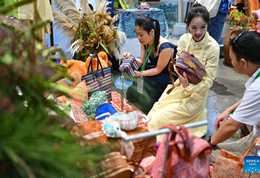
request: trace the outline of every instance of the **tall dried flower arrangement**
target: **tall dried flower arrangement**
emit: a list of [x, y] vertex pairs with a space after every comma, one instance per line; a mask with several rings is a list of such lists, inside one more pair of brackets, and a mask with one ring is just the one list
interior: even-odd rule
[[126, 40], [125, 34], [123, 32], [117, 31], [116, 27], [114, 26], [117, 16], [111, 17], [109, 13], [106, 13], [108, 4], [107, 1], [101, 0], [96, 0], [96, 11], [94, 12], [91, 10], [88, 4], [88, 0], [79, 0], [80, 4], [80, 9], [77, 8], [73, 0], [53, 0], [56, 7], [59, 11], [52, 7], [54, 18], [56, 22], [54, 25], [57, 29], [61, 31], [62, 39], [68, 39], [67, 45], [70, 46], [73, 55], [77, 52], [77, 59], [85, 61], [88, 56], [92, 53], [96, 53], [100, 51], [105, 51], [109, 54], [112, 53], [116, 59], [120, 59], [119, 52], [121, 46]]

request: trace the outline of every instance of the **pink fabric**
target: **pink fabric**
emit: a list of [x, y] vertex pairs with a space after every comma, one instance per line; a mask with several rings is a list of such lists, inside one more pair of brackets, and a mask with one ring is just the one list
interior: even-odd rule
[[[176, 133], [175, 142], [169, 141], [178, 147], [181, 153], [176, 154], [174, 150], [171, 153], [171, 157], [169, 157], [171, 167], [170, 168], [171, 172], [169, 177], [176, 178], [207, 178], [209, 174], [210, 160], [211, 147], [208, 142], [204, 140], [193, 135], [192, 133], [188, 132], [188, 137], [185, 142], [183, 140], [179, 133]], [[162, 174], [163, 168], [165, 155], [165, 151], [166, 135], [165, 135], [162, 141], [156, 154], [156, 159], [154, 163], [152, 173], [152, 177], [156, 178], [160, 178], [164, 175]], [[184, 155], [190, 157], [194, 157], [193, 161], [189, 162], [183, 159], [184, 156], [181, 156], [182, 149], [184, 148], [184, 143], [187, 144], [190, 151], [190, 156], [188, 156], [188, 151], [183, 151]], [[169, 138], [171, 138], [172, 134], [171, 132]], [[164, 171], [167, 173], [167, 169]], [[182, 132], [184, 131], [179, 131]]]
[[[69, 94], [73, 100], [73, 102], [79, 106], [80, 108], [84, 102], [84, 101], [88, 100], [88, 94], [87, 90], [86, 83], [85, 81], [81, 81], [80, 83], [69, 92]], [[68, 100], [67, 101], [67, 97], [63, 96], [59, 96], [61, 97], [57, 97], [57, 102], [60, 103], [64, 103], [66, 104]]]
[[74, 120], [77, 124], [79, 124], [90, 121], [90, 120], [83, 110], [78, 105], [73, 102], [69, 100], [70, 101], [68, 101], [71, 106], [71, 112], [73, 112]]

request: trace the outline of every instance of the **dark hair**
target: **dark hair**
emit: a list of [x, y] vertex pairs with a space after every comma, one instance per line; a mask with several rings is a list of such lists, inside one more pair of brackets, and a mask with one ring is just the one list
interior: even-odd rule
[[158, 20], [157, 19], [153, 19], [149, 17], [142, 17], [140, 18], [135, 20], [135, 26], [139, 26], [140, 27], [144, 30], [149, 34], [152, 29], [154, 29], [155, 33], [154, 43], [155, 45], [155, 51], [157, 51], [157, 47], [159, 43], [160, 33], [160, 25]]
[[206, 7], [196, 2], [193, 6], [188, 13], [187, 18], [187, 19], [186, 23], [188, 27], [193, 18], [198, 17], [202, 17], [207, 24], [208, 25], [208, 29], [209, 29], [209, 25], [210, 19], [209, 13]]
[[259, 54], [260, 48], [260, 34], [254, 31], [245, 31], [240, 34], [235, 38], [234, 38], [229, 41], [229, 45], [235, 54], [237, 58], [238, 61], [242, 58], [255, 64], [260, 64], [260, 52]]

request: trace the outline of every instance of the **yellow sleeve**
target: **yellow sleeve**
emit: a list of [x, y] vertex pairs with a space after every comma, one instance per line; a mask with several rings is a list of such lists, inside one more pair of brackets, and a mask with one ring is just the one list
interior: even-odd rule
[[190, 83], [188, 87], [184, 88], [185, 91], [189, 93], [198, 93], [206, 91], [211, 87], [216, 76], [218, 67], [219, 56], [220, 50], [218, 45], [214, 45], [216, 46], [213, 46], [208, 49], [206, 48], [205, 52], [207, 52], [206, 59], [205, 67], [205, 71], [206, 71], [201, 82], [195, 85]]
[[178, 52], [177, 50], [177, 55], [178, 57], [181, 52], [186, 50], [186, 46], [184, 45], [188, 45], [187, 36], [189, 34], [185, 34], [181, 36], [178, 41], [178, 46], [177, 48]]

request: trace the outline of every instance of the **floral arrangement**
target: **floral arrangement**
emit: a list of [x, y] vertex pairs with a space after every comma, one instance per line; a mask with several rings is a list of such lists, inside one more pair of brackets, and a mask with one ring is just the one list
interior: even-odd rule
[[233, 26], [247, 27], [251, 27], [255, 29], [256, 29], [257, 21], [258, 21], [258, 17], [257, 13], [254, 12], [251, 17], [246, 16], [243, 12], [241, 12], [236, 9], [235, 9], [231, 11], [229, 16], [226, 19], [226, 23]]
[[96, 0], [96, 11], [94, 12], [91, 10], [88, 4], [88, 0], [80, 0], [80, 8], [78, 9], [73, 1], [74, 0], [55, 0], [53, 1], [58, 11], [53, 6], [52, 11], [56, 22], [54, 25], [57, 29], [61, 31], [62, 39], [68, 39], [68, 45], [73, 53], [71, 54], [77, 53], [77, 59], [85, 62], [89, 54], [96, 53], [103, 51], [110, 55], [112, 53], [116, 59], [120, 59], [119, 52], [121, 46], [126, 40], [125, 34], [117, 30], [114, 24], [118, 16], [111, 17], [109, 13], [107, 13], [107, 8], [108, 2], [105, 0]]

